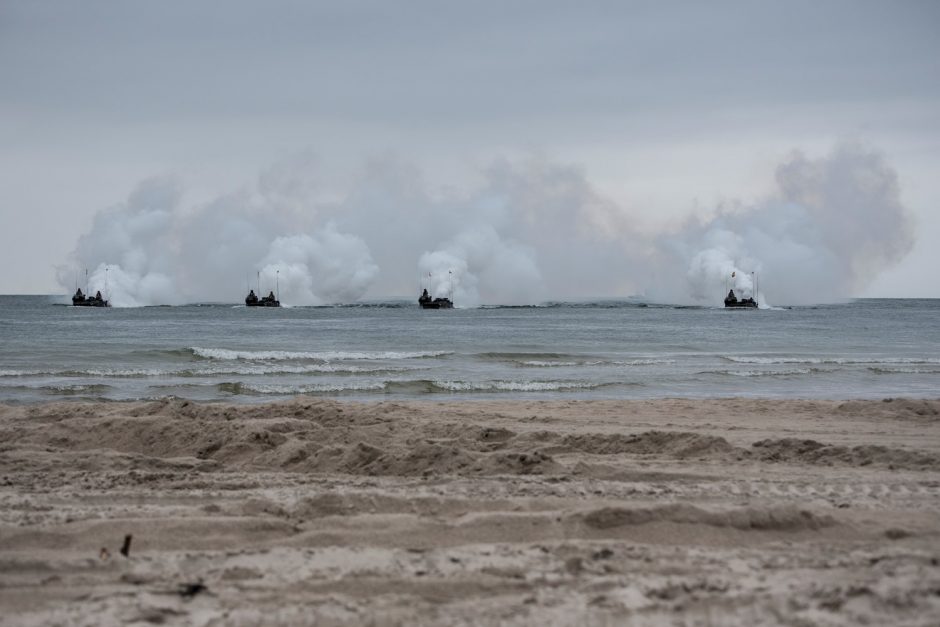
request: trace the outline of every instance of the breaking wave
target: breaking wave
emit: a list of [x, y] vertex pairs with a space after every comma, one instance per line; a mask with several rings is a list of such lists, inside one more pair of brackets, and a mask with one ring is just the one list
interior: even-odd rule
[[703, 371], [698, 374], [710, 374], [741, 377], [784, 377], [805, 375], [821, 371], [820, 369], [814, 368], [801, 368], [797, 369], [777, 370], [725, 370]]
[[664, 359], [647, 358], [643, 359], [639, 359], [615, 361], [607, 362], [612, 365], [625, 366], [665, 365], [677, 364], [677, 360], [673, 359]]
[[111, 386], [103, 384], [50, 384], [36, 386], [22, 385], [2, 386], [3, 392], [12, 391], [38, 392], [45, 394], [67, 396], [89, 396], [93, 395], [97, 397], [106, 393], [112, 389]]
[[919, 368], [889, 367], [882, 367], [872, 366], [867, 369], [876, 374], [940, 374], [940, 368]]
[[793, 364], [830, 364], [837, 365], [900, 364], [940, 364], [940, 358], [893, 358], [889, 357], [879, 358], [837, 358], [793, 357], [737, 356], [721, 356], [725, 360], [737, 363], [768, 365]]
[[519, 362], [521, 365], [529, 367], [554, 367], [595, 366], [639, 366], [675, 364], [677, 360], [671, 359], [654, 359], [617, 360], [610, 361], [600, 360], [564, 361], [528, 360]]
[[8, 371], [0, 370], [0, 377], [20, 377], [43, 376], [120, 378], [183, 377], [195, 377], [233, 375], [256, 376], [284, 375], [323, 374], [391, 374], [415, 369], [401, 366], [379, 366], [339, 365], [327, 363], [307, 364], [298, 365], [292, 364], [266, 364], [250, 363], [240, 364], [236, 364], [213, 367], [191, 368], [168, 368], [164, 369], [150, 368], [99, 369], [47, 371]]
[[0, 370], [0, 377], [22, 377], [45, 376], [72, 377], [124, 377], [128, 378], [143, 377], [151, 377], [181, 374], [186, 371], [178, 371], [166, 369], [142, 369], [138, 368], [108, 369], [91, 368], [83, 370], [66, 369], [60, 370]]
[[47, 393], [59, 395], [91, 395], [89, 394], [99, 395], [104, 393], [112, 388], [104, 384], [81, 384], [67, 385], [52, 385], [42, 386], [38, 388]]
[[473, 357], [483, 360], [510, 362], [524, 362], [530, 360], [542, 361], [554, 363], [561, 361], [568, 361], [580, 363], [586, 356], [566, 353], [548, 352], [485, 352], [478, 353]]
[[260, 361], [299, 360], [335, 361], [348, 360], [392, 360], [437, 357], [451, 354], [450, 351], [321, 351], [308, 352], [304, 351], [244, 351], [216, 348], [190, 347], [189, 351], [196, 357], [214, 360], [256, 360]]
[[516, 381], [508, 380], [481, 382], [415, 379], [411, 380], [355, 381], [337, 383], [269, 384], [250, 382], [228, 382], [220, 383], [215, 386], [219, 391], [231, 394], [281, 395], [326, 394], [366, 392], [378, 392], [406, 394], [513, 392], [558, 392], [595, 389], [613, 384], [579, 382], [575, 381]]
[[331, 383], [294, 385], [286, 384], [264, 384], [241, 382], [226, 382], [218, 384], [216, 388], [221, 392], [236, 395], [254, 394], [259, 395], [290, 395], [336, 393], [349, 392], [376, 391], [385, 389], [385, 382]]
[[0, 369], [0, 377], [22, 377], [55, 374], [51, 372], [38, 370], [18, 370]]
[[675, 364], [676, 359], [656, 358], [641, 358], [622, 360], [610, 360], [588, 355], [581, 355], [562, 353], [501, 352], [485, 352], [473, 356], [484, 361], [496, 361], [510, 363], [524, 367], [544, 368], [559, 367], [602, 366], [641, 366]]
[[488, 392], [492, 391], [523, 392], [556, 391], [587, 389], [597, 389], [607, 384], [569, 381], [520, 381], [504, 380], [502, 381], [478, 382], [454, 381], [432, 381], [434, 386], [443, 390], [455, 392]]

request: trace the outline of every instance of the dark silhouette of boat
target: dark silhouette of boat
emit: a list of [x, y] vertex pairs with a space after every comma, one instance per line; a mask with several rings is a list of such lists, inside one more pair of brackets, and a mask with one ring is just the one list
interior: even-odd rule
[[110, 307], [109, 301], [103, 298], [100, 291], [97, 291], [95, 295], [87, 297], [84, 295], [80, 288], [79, 288], [73, 296], [72, 301], [72, 306], [97, 307]]
[[419, 297], [418, 302], [422, 309], [452, 309], [454, 306], [452, 301], [448, 298], [432, 298], [426, 289], [424, 289], [422, 295]]
[[724, 300], [724, 306], [727, 308], [757, 308], [758, 304], [753, 297], [738, 299], [734, 293], [733, 288], [728, 292], [728, 296]]
[[280, 303], [275, 296], [273, 290], [266, 296], [260, 298], [255, 294], [253, 290], [251, 290], [245, 300], [245, 305], [248, 307], [280, 307]]

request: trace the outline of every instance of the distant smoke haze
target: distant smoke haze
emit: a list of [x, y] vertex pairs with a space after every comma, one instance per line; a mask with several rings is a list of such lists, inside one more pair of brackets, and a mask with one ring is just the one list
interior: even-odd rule
[[255, 289], [259, 272], [265, 294], [279, 281], [281, 301], [297, 305], [351, 302], [372, 294], [412, 296], [428, 285], [433, 296], [452, 296], [459, 307], [486, 304], [535, 304], [550, 300], [639, 295], [664, 302], [720, 304], [728, 286], [745, 296], [752, 294], [752, 271], [759, 277], [762, 301], [783, 304], [826, 302], [850, 297], [904, 257], [913, 245], [913, 224], [901, 202], [897, 176], [879, 153], [855, 144], [843, 144], [817, 160], [796, 152], [777, 168], [772, 191], [759, 203], [718, 207], [709, 217], [691, 217], [679, 228], [651, 236], [640, 233], [630, 213], [594, 189], [581, 169], [537, 159], [495, 162], [481, 172], [481, 183], [471, 190], [441, 192], [430, 189], [415, 168], [391, 158], [370, 163], [342, 194], [325, 195], [315, 161], [305, 157], [279, 164], [262, 174], [254, 186], [198, 206], [183, 207], [181, 190], [172, 178], [146, 180], [121, 204], [98, 213], [89, 232], [80, 237], [71, 262], [59, 269], [59, 284], [70, 290], [82, 267], [91, 269], [90, 291], [107, 289], [115, 306], [240, 300], [249, 286]]

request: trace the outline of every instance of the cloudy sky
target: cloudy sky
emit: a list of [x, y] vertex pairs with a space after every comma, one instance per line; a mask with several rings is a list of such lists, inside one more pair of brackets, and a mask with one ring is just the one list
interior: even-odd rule
[[[711, 272], [708, 260], [759, 270], [776, 279], [782, 300], [795, 301], [793, 267], [809, 273], [815, 263], [837, 266], [821, 273], [843, 296], [940, 296], [940, 210], [940, 3], [931, 1], [725, 2], [277, 2], [43, 2], [0, 0], [0, 293], [60, 293], [69, 286], [65, 277], [81, 266], [106, 263], [122, 267], [130, 304], [155, 302], [168, 286], [186, 285], [195, 299], [201, 271], [232, 274], [241, 291], [246, 275], [277, 268], [303, 303], [410, 294], [423, 273], [455, 267], [463, 276], [464, 297], [482, 302], [510, 298], [499, 290], [500, 281], [530, 299], [660, 292], [664, 298], [696, 297], [695, 281]], [[682, 275], [683, 286], [660, 289], [642, 278], [664, 271]], [[571, 250], [586, 261], [566, 275]], [[573, 284], [597, 267], [597, 283]]]

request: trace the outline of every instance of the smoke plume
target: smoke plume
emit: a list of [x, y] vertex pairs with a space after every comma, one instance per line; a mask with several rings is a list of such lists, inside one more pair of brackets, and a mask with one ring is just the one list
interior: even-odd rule
[[332, 222], [320, 218], [306, 188], [296, 179], [278, 170], [263, 174], [256, 188], [221, 197], [203, 206], [188, 208], [181, 206], [181, 193], [174, 179], [151, 179], [140, 184], [124, 203], [98, 213], [89, 232], [79, 238], [71, 266], [60, 267], [59, 282], [70, 288], [75, 267], [92, 268], [88, 283], [89, 291], [106, 293], [115, 307], [202, 302], [240, 302], [249, 288], [269, 292], [278, 288], [284, 304], [310, 305], [354, 301], [363, 296], [378, 272], [365, 243], [355, 235], [340, 232]]
[[751, 296], [751, 271], [759, 277], [762, 296], [779, 304], [797, 304], [829, 302], [850, 297], [868, 285], [879, 273], [900, 261], [914, 244], [912, 219], [901, 203], [896, 173], [886, 165], [882, 156], [855, 144], [840, 145], [827, 156], [813, 160], [797, 152], [776, 169], [776, 190], [757, 206], [721, 208], [708, 220], [690, 219], [680, 231], [660, 237], [658, 265], [679, 274], [684, 267], [687, 283], [685, 289], [667, 280], [649, 290], [667, 300], [681, 300], [684, 293], [697, 302], [714, 302], [714, 295], [721, 293], [734, 271], [737, 282], [730, 285]]
[[480, 287], [485, 286], [485, 302], [505, 304], [524, 304], [544, 301], [545, 294], [542, 279], [533, 252], [520, 244], [512, 241], [503, 241], [491, 226], [484, 225], [463, 232], [437, 250], [423, 253], [418, 263], [422, 276], [428, 276], [429, 291], [432, 296], [451, 296], [462, 306], [472, 307], [481, 304]]
[[260, 276], [264, 294], [278, 286], [284, 304], [319, 304], [385, 297], [415, 297], [422, 286], [436, 296], [452, 296], [459, 307], [483, 304], [533, 304], [554, 300], [641, 295], [656, 301], [720, 305], [728, 287], [743, 297], [752, 295], [758, 278], [761, 301], [785, 304], [835, 301], [858, 293], [879, 273], [900, 261], [913, 245], [913, 223], [901, 202], [897, 176], [877, 151], [847, 143], [816, 159], [795, 152], [777, 168], [770, 190], [759, 203], [719, 205], [708, 217], [692, 216], [678, 228], [650, 236], [638, 231], [634, 211], [602, 196], [579, 168], [538, 159], [497, 161], [481, 171], [478, 184], [463, 190], [430, 187], [415, 167], [392, 158], [371, 161], [342, 191], [325, 187], [315, 162], [306, 157], [279, 164], [262, 174], [255, 185], [197, 206], [184, 206], [182, 192], [172, 179], [145, 180], [123, 203], [98, 213], [89, 232], [79, 238], [71, 265], [60, 272], [62, 287], [71, 288], [75, 268], [91, 268], [90, 289], [108, 289], [114, 305], [173, 304], [202, 301], [238, 302]]

